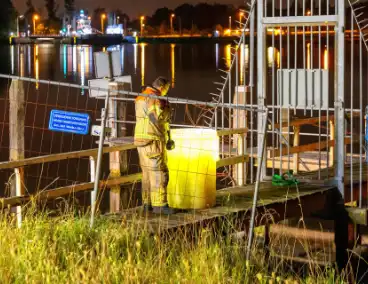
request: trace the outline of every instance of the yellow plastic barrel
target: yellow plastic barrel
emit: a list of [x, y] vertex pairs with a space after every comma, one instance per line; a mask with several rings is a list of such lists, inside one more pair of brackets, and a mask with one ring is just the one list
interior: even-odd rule
[[212, 207], [216, 204], [216, 162], [219, 156], [219, 140], [216, 131], [208, 129], [202, 129], [197, 128], [193, 129], [172, 129], [171, 134], [172, 138], [175, 142], [176, 146], [174, 150], [168, 152], [169, 183], [168, 188], [168, 202], [170, 207], [180, 209], [200, 209]]

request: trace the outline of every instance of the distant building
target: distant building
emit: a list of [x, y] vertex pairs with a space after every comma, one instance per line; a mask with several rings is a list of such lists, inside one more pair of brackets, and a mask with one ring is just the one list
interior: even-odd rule
[[91, 18], [84, 10], [80, 10], [78, 14], [78, 12], [67, 12], [64, 14], [63, 21], [63, 33], [68, 36], [75, 35], [91, 34], [92, 32], [91, 22]]
[[91, 19], [91, 17], [86, 14], [85, 13], [83, 10], [81, 10], [77, 20], [77, 30], [76, 30], [78, 35], [92, 34]]
[[77, 14], [74, 10], [73, 12], [65, 12], [63, 18], [62, 30], [65, 35], [71, 35], [73, 31], [76, 31], [77, 25]]
[[106, 34], [113, 34], [124, 35], [124, 31], [123, 24], [120, 24], [116, 25], [109, 25], [106, 30]]

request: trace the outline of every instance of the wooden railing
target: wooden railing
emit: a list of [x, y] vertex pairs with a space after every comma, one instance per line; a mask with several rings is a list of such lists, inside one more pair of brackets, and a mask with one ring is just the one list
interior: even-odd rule
[[[58, 198], [64, 196], [77, 193], [78, 192], [88, 191], [93, 189], [93, 182], [87, 182], [43, 191], [36, 193], [34, 198], [30, 195], [18, 196], [0, 199], [0, 203], [4, 206], [14, 206], [21, 205], [29, 201], [33, 198], [39, 201]], [[98, 149], [89, 149], [91, 150], [86, 150], [41, 156], [22, 160], [3, 162], [0, 163], [0, 169], [13, 169], [15, 170], [21, 167], [54, 162], [70, 159], [76, 159], [86, 157], [90, 157], [91, 163], [93, 163], [97, 154]], [[113, 186], [132, 183], [140, 181], [142, 177], [141, 173], [128, 175], [106, 180], [100, 182], [100, 188], [109, 188]], [[103, 153], [108, 153], [125, 151], [138, 148], [132, 144], [126, 144], [126, 145], [107, 147], [103, 148]]]
[[[241, 154], [236, 156], [232, 156], [227, 158], [218, 159], [216, 167], [219, 168], [232, 165], [241, 164], [249, 161], [249, 155], [244, 153], [243, 152], [243, 148], [240, 149]], [[236, 129], [229, 129], [219, 130], [218, 129], [217, 134], [219, 137], [235, 135], [240, 135], [240, 136], [245, 134], [248, 132], [248, 128], [238, 128]]]
[[[16, 196], [7, 198], [0, 198], [0, 203], [3, 207], [14, 206], [19, 206], [24, 204], [33, 200], [40, 201], [51, 200], [60, 197], [82, 192], [91, 191], [94, 185], [93, 181], [90, 182], [80, 183], [73, 185], [38, 192], [33, 195]], [[14, 161], [0, 162], [0, 170], [8, 169], [12, 169], [16, 170], [23, 167], [72, 159], [77, 159], [86, 157], [90, 157], [90, 162], [94, 164], [98, 149], [92, 149], [88, 150], [47, 155]], [[136, 173], [106, 180], [100, 181], [99, 189], [108, 189], [115, 186], [139, 182], [142, 178], [142, 173]], [[238, 156], [219, 159], [216, 164], [216, 168], [248, 162], [249, 156], [244, 154]], [[103, 147], [103, 153], [109, 153], [133, 150], [138, 147], [133, 144], [124, 144], [119, 146]], [[243, 134], [249, 130], [245, 129], [233, 129], [216, 131], [219, 137], [228, 135]]]
[[[328, 148], [329, 162], [328, 167], [333, 165], [334, 157], [334, 148], [335, 144], [334, 137], [335, 128], [334, 121], [334, 116], [333, 115], [329, 116], [315, 117], [310, 118], [296, 119], [289, 122], [278, 123], [274, 125], [274, 128], [282, 131], [283, 128], [293, 127], [293, 142], [289, 141], [291, 147], [286, 147], [281, 150], [280, 149], [268, 150], [268, 158], [271, 159], [281, 156], [289, 155], [293, 155], [293, 169], [296, 174], [299, 170], [300, 161], [300, 154], [303, 153], [312, 151], [321, 150]], [[319, 126], [317, 124], [329, 121], [329, 138], [324, 140], [320, 142], [311, 143], [303, 145], [300, 145], [300, 128], [306, 125]], [[344, 145], [350, 145], [348, 144], [359, 142], [358, 140], [347, 138], [345, 138]], [[359, 117], [360, 113], [353, 113], [353, 117]], [[350, 113], [345, 116], [350, 120]], [[280, 167], [282, 167], [283, 161], [280, 161]], [[267, 162], [268, 166], [273, 163]]]

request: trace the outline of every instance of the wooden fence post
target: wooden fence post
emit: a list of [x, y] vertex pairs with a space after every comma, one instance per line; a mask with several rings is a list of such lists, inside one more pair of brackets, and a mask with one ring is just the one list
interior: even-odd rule
[[[111, 138], [114, 138], [126, 136], [126, 131], [125, 124], [116, 121], [126, 121], [126, 102], [117, 101], [112, 98], [119, 96], [120, 97], [124, 96], [121, 94], [117, 94], [116, 91], [121, 90], [131, 90], [131, 84], [126, 83], [113, 82], [109, 84], [109, 88], [112, 92], [111, 93], [111, 98], [109, 104], [108, 116], [109, 122], [109, 126], [112, 130]], [[110, 178], [116, 178], [120, 177], [122, 173], [124, 174], [128, 172], [127, 155], [126, 151], [121, 152], [114, 152], [110, 153]], [[110, 189], [110, 213], [115, 213], [120, 211], [122, 204], [125, 209], [129, 198], [129, 192], [123, 191], [123, 199], [121, 202], [121, 186], [117, 185]]]
[[[24, 128], [25, 120], [25, 105], [24, 86], [22, 81], [18, 80], [13, 80], [10, 87], [9, 98], [10, 103], [9, 114], [9, 149], [10, 147], [9, 160], [11, 161], [22, 160], [25, 156], [24, 152], [25, 152]], [[24, 168], [18, 168], [14, 170], [14, 174], [11, 179], [11, 196], [19, 196], [24, 195]], [[21, 207], [17, 206], [16, 210], [17, 218], [17, 224], [19, 228], [22, 222]]]
[[[243, 134], [233, 134], [233, 142], [229, 141], [229, 147], [233, 147], [236, 151], [236, 155], [242, 155], [246, 154], [247, 148], [247, 133]], [[246, 110], [235, 109], [233, 112], [232, 126], [229, 126], [234, 129], [241, 128], [247, 128], [248, 124], [247, 118], [248, 114]], [[247, 163], [240, 163], [233, 166], [233, 173], [232, 175], [238, 186], [239, 185], [243, 185], [247, 183]], [[248, 87], [240, 86], [236, 86], [234, 97], [233, 104], [241, 106], [246, 105], [247, 101], [247, 92], [249, 92]]]
[[[299, 146], [300, 142], [300, 126], [295, 126], [294, 129], [294, 136], [293, 147]], [[299, 169], [299, 153], [295, 153], [293, 159], [294, 169], [293, 169], [295, 174], [298, 173]]]
[[[122, 195], [121, 193], [122, 200], [121, 204], [123, 209], [125, 209], [131, 206], [130, 202], [131, 200], [131, 186], [124, 186], [123, 184], [122, 189]], [[128, 151], [120, 151], [120, 170], [123, 175], [128, 174]], [[117, 118], [121, 121], [127, 121], [127, 102], [119, 101], [118, 106], [118, 113]], [[125, 123], [119, 123], [119, 127], [117, 129], [117, 137], [126, 137], [127, 134], [126, 125]], [[132, 85], [128, 83], [119, 83], [117, 89], [127, 91], [132, 91]], [[119, 97], [126, 97], [122, 94], [119, 94]]]
[[[332, 167], [334, 163], [334, 148], [332, 145], [329, 149], [329, 154], [328, 152], [329, 158], [329, 164], [328, 166]], [[330, 135], [330, 140], [334, 140], [335, 130], [334, 120], [331, 120], [329, 121], [330, 125], [330, 130], [329, 137]]]

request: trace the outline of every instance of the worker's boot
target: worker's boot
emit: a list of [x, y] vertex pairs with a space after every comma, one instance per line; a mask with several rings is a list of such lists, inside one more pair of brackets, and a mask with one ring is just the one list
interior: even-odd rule
[[151, 204], [143, 204], [143, 212], [150, 212], [154, 209], [153, 208]]
[[171, 208], [167, 205], [160, 207], [153, 207], [153, 213], [156, 214], [167, 215], [171, 215], [177, 213], [177, 210], [173, 208]]

